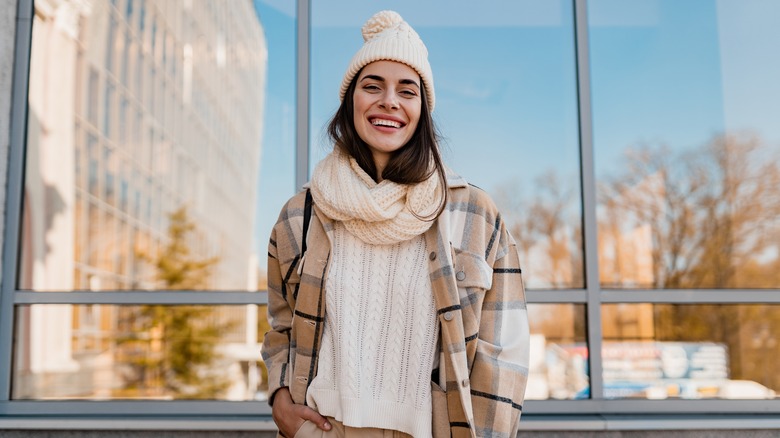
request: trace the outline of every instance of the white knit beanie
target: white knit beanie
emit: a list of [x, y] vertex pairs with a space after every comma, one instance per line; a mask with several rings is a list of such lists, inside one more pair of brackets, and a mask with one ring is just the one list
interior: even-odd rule
[[401, 62], [415, 69], [422, 79], [426, 92], [429, 111], [433, 111], [435, 103], [435, 97], [432, 71], [428, 59], [428, 51], [418, 34], [403, 19], [397, 12], [385, 10], [377, 13], [367, 20], [362, 29], [364, 44], [353, 57], [344, 76], [340, 91], [340, 99], [343, 100], [347, 90], [355, 75], [365, 66], [375, 61], [386, 60]]

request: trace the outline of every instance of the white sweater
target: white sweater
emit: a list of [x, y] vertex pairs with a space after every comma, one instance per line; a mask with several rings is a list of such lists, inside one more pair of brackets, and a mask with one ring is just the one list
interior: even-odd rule
[[359, 240], [337, 222], [333, 235], [333, 250], [327, 278], [326, 316], [317, 374], [307, 391], [307, 403], [325, 416], [330, 416], [350, 427], [369, 427], [403, 431], [415, 437], [431, 437], [431, 398], [430, 383], [439, 329], [428, 271], [426, 245], [422, 235], [399, 243], [387, 245], [371, 245]]

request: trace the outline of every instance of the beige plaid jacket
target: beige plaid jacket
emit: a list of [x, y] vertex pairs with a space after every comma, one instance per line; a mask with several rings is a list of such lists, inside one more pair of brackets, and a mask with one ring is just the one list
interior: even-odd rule
[[[440, 324], [440, 355], [438, 377], [434, 391], [445, 388], [450, 433], [452, 437], [516, 437], [528, 375], [529, 351], [529, 329], [524, 291], [516, 246], [493, 202], [485, 192], [467, 184], [459, 176], [449, 175], [450, 188], [447, 208], [425, 234], [429, 263], [429, 272]], [[271, 329], [265, 336], [262, 353], [268, 369], [270, 402], [278, 388], [289, 387], [294, 402], [305, 405], [307, 387], [317, 373], [318, 355], [326, 315], [325, 294], [333, 222], [314, 207], [308, 233], [306, 252], [302, 261], [300, 254], [305, 192], [299, 192], [284, 206], [271, 235], [268, 262], [268, 313]], [[442, 430], [436, 430], [436, 436], [442, 436]]]

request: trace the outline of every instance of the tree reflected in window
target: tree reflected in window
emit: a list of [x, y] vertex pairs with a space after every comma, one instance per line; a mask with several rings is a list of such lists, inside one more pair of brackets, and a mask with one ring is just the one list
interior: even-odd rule
[[777, 153], [757, 136], [746, 133], [717, 135], [698, 148], [678, 150], [664, 145], [640, 145], [626, 149], [621, 172], [602, 179], [599, 184], [599, 261], [601, 282], [604, 287], [668, 288], [768, 288], [780, 286], [780, 256], [778, 242], [780, 235], [780, 199], [776, 188], [780, 186], [780, 160]]

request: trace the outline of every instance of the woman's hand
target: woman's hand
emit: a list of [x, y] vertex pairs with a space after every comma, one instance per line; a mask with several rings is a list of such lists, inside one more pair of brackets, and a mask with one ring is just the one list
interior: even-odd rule
[[322, 416], [317, 412], [307, 406], [295, 404], [292, 399], [288, 388], [284, 387], [278, 390], [274, 395], [272, 409], [272, 417], [283, 436], [291, 438], [295, 435], [303, 423], [307, 420], [315, 423], [318, 427], [324, 431], [329, 431], [331, 427], [330, 423]]

